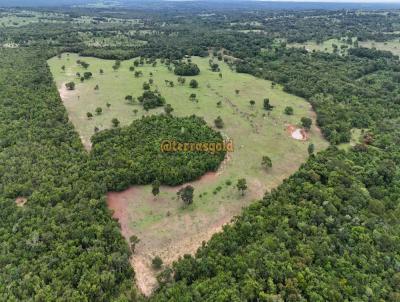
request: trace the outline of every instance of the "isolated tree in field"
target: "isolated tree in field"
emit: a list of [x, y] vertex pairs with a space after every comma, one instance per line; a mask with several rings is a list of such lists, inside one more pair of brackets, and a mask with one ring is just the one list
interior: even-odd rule
[[155, 270], [161, 269], [161, 268], [163, 264], [163, 263], [162, 259], [158, 256], [157, 256], [153, 258], [152, 261], [152, 265], [153, 269], [157, 269]]
[[240, 91], [241, 90], [236, 89], [235, 92], [236, 95], [239, 95]]
[[88, 113], [86, 115], [88, 119], [91, 119], [93, 116], [94, 115], [90, 112], [86, 112]]
[[111, 106], [111, 104], [107, 102], [106, 105], [107, 108], [109, 109]]
[[276, 85], [276, 83], [274, 82], [271, 83], [271, 88], [274, 89]]
[[95, 110], [95, 111], [97, 115], [101, 115], [102, 113], [102, 108], [101, 107], [97, 107]]
[[271, 168], [272, 166], [272, 159], [271, 161], [270, 157], [266, 156], [263, 156], [262, 159], [261, 165], [266, 169]]
[[176, 75], [183, 76], [194, 76], [199, 74], [200, 72], [200, 70], [196, 64], [190, 63], [177, 63], [175, 66], [174, 72]]
[[130, 235], [129, 241], [132, 254], [133, 253], [134, 253], [136, 245], [137, 244], [141, 241], [140, 240], [136, 235], [132, 235], [131, 237]]
[[333, 53], [337, 53], [338, 51], [338, 45], [337, 45], [333, 43], [332, 45], [333, 51]]
[[104, 74], [104, 70], [102, 69], [100, 69], [99, 72], [101, 75]]
[[172, 104], [166, 104], [164, 107], [164, 111], [167, 115], [171, 115], [171, 114], [174, 110], [172, 106], [170, 105]]
[[139, 65], [139, 60], [135, 60], [133, 63], [135, 67], [138, 67]]
[[160, 190], [160, 182], [158, 180], [154, 180], [156, 181], [153, 181], [152, 186], [152, 193], [155, 198], [158, 194], [159, 196]]
[[217, 103], [217, 107], [220, 108], [222, 107], [222, 101], [218, 101]]
[[134, 76], [137, 78], [142, 76], [143, 75], [142, 71], [135, 71]]
[[177, 192], [178, 199], [179, 198], [183, 201], [185, 205], [189, 205], [193, 202], [194, 188], [190, 185], [187, 186], [182, 188]]
[[113, 127], [117, 128], [119, 126], [120, 122], [117, 118], [113, 118], [111, 122], [112, 122]]
[[96, 86], [95, 85], [94, 90], [99, 90], [99, 85], [97, 83]]
[[243, 196], [248, 187], [247, 188], [247, 183], [245, 178], [240, 178], [242, 179], [239, 179], [236, 186], [239, 191], [240, 191], [242, 196]]
[[94, 131], [95, 133], [99, 132], [100, 129], [96, 126], [94, 127]]
[[134, 109], [133, 112], [136, 116], [138, 112], [138, 109]]
[[77, 60], [81, 63], [78, 63], [85, 69], [86, 69], [91, 65], [86, 62]]
[[198, 82], [194, 79], [192, 79], [189, 84], [190, 87], [193, 88], [197, 88], [198, 86]]
[[265, 98], [263, 101], [263, 108], [268, 111], [270, 111], [274, 108], [273, 107], [270, 103], [270, 102], [269, 98]]
[[307, 117], [302, 117], [301, 119], [301, 123], [304, 128], [308, 130], [311, 128], [312, 124], [312, 119], [311, 119]]
[[68, 91], [69, 90], [74, 90], [75, 88], [75, 83], [73, 82], [69, 82], [65, 84], [65, 85]]
[[62, 71], [65, 71], [65, 65], [64, 65], [61, 67]]
[[294, 111], [292, 107], [291, 106], [287, 106], [284, 111], [285, 114], [288, 115], [293, 115], [294, 113]]
[[133, 98], [132, 95], [126, 95], [125, 98], [126, 101], [131, 102], [132, 102]]
[[222, 129], [224, 127], [224, 123], [221, 117], [219, 115], [214, 121], [215, 125], [218, 129]]
[[149, 80], [149, 84], [151, 85], [155, 82], [154, 81], [151, 77]]
[[191, 101], [195, 101], [197, 96], [195, 95], [197, 94], [194, 93], [190, 94], [189, 100], [190, 99]]
[[82, 76], [80, 79], [81, 82], [84, 82], [85, 78]]
[[315, 145], [311, 143], [310, 145], [309, 143], [308, 150], [308, 154], [310, 155], [314, 154], [315, 149]]
[[115, 71], [119, 69], [121, 65], [121, 61], [120, 60], [116, 60], [113, 66], [112, 67], [114, 71]]
[[135, 69], [135, 67], [134, 66], [130, 66], [129, 69], [129, 71], [133, 72]]
[[254, 107], [255, 103], [255, 101], [254, 100], [250, 100], [249, 102], [251, 107]]
[[84, 75], [83, 76], [85, 80], [87, 80], [91, 78], [92, 77], [92, 73], [90, 72], [84, 72]]
[[222, 73], [219, 73], [219, 78], [222, 79]]
[[177, 80], [180, 85], [184, 85], [186, 81], [187, 80], [183, 77], [178, 77], [178, 79]]
[[154, 108], [164, 106], [165, 102], [165, 98], [160, 95], [161, 94], [156, 91], [146, 90], [143, 93], [143, 95], [138, 97], [138, 100], [145, 110], [147, 111]]
[[221, 69], [219, 69], [219, 65], [216, 63], [211, 63], [210, 65], [212, 73], [213, 72], [217, 72]]
[[77, 79], [78, 78], [82, 77], [81, 76], [81, 75], [78, 71], [76, 74]]

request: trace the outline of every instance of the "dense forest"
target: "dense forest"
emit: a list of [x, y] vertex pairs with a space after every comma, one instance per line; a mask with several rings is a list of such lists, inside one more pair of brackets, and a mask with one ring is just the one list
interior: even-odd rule
[[[91, 173], [87, 166], [88, 157], [83, 148], [78, 135], [68, 121], [67, 113], [62, 104], [46, 62], [45, 52], [31, 49], [0, 49], [0, 101], [1, 105], [0, 118], [1, 147], [0, 158], [0, 211], [1, 215], [0, 232], [0, 301], [25, 301], [29, 300], [44, 301], [110, 301], [116, 299], [132, 299], [136, 293], [132, 288], [133, 271], [128, 264], [129, 251], [127, 243], [121, 237], [117, 223], [112, 220], [104, 198], [105, 188], [91, 181]], [[27, 198], [26, 206], [18, 207], [15, 202], [17, 198]]]
[[[138, 295], [133, 283], [134, 273], [129, 264], [130, 251], [107, 207], [104, 196], [108, 189], [121, 190], [132, 184], [142, 184], [157, 181], [166, 184], [184, 183], [218, 167], [225, 153], [208, 154], [196, 153], [162, 154], [158, 148], [163, 137], [185, 141], [222, 140], [221, 135], [208, 127], [197, 117], [177, 118], [167, 115], [145, 118], [134, 122], [130, 126], [101, 131], [94, 136], [92, 154], [85, 152], [78, 135], [69, 121], [46, 63], [47, 59], [64, 51], [73, 51], [85, 56], [115, 59], [140, 57], [179, 60], [188, 55], [211, 56], [229, 63], [233, 70], [271, 80], [288, 92], [306, 98], [316, 111], [318, 124], [331, 145], [328, 150], [315, 154], [292, 176], [247, 209], [193, 255], [186, 255], [159, 274], [160, 287], [149, 300], [154, 301], [400, 301], [400, 128], [400, 59], [390, 52], [353, 46], [345, 55], [289, 47], [286, 43], [355, 37], [359, 40], [387, 41], [399, 38], [400, 12], [316, 11], [251, 11], [231, 10], [204, 15], [202, 10], [182, 13], [178, 10], [150, 11], [59, 8], [56, 15], [37, 23], [0, 27], [0, 229], [0, 301], [134, 301], [147, 300]], [[350, 141], [353, 128], [361, 130], [363, 140], [346, 151], [336, 145]], [[198, 73], [194, 66], [179, 65], [177, 74]], [[98, 41], [104, 43], [119, 36], [118, 45], [95, 46]], [[82, 23], [82, 15], [92, 19]], [[124, 44], [125, 39], [136, 44]]]
[[170, 143], [222, 143], [223, 139], [220, 133], [215, 131], [208, 126], [203, 119], [195, 116], [180, 118], [164, 115], [158, 116], [154, 115], [137, 120], [127, 127], [101, 131], [92, 137], [93, 147], [91, 154], [92, 159], [91, 164], [92, 170], [96, 172], [96, 182], [105, 182], [108, 190], [122, 190], [133, 184], [148, 184], [158, 180], [161, 184], [175, 185], [194, 180], [209, 171], [215, 171], [225, 156], [225, 151], [211, 152], [187, 151], [183, 150], [175, 152], [161, 149], [163, 142]]

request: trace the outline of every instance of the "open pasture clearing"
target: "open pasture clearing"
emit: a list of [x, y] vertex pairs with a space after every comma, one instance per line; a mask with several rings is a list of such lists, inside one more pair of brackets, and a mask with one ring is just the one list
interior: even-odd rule
[[[226, 223], [241, 212], [241, 208], [262, 197], [265, 192], [277, 186], [297, 169], [306, 160], [308, 143], [313, 143], [318, 151], [328, 146], [316, 127], [312, 127], [307, 141], [295, 140], [287, 131], [288, 125], [298, 125], [302, 116], [313, 118], [315, 125], [315, 115], [305, 100], [286, 93], [278, 86], [272, 89], [271, 82], [231, 71], [228, 65], [215, 59], [221, 69], [222, 78], [209, 68], [209, 58], [192, 57], [192, 61], [198, 65], [201, 71], [199, 76], [187, 77], [184, 85], [178, 84], [176, 75], [158, 60], [156, 67], [148, 63], [134, 68], [143, 72], [143, 76], [136, 78], [130, 68], [134, 60], [121, 61], [121, 66], [117, 71], [113, 70], [114, 61], [79, 56], [75, 54], [64, 54], [59, 58], [52, 58], [48, 62], [71, 120], [81, 137], [86, 147], [90, 149], [90, 138], [94, 133], [94, 128], [105, 129], [111, 127], [111, 118], [118, 118], [122, 126], [144, 115], [163, 113], [162, 108], [145, 111], [140, 104], [131, 105], [124, 99], [128, 94], [138, 98], [143, 92], [143, 83], [153, 79], [152, 90], [157, 89], [174, 108], [173, 115], [186, 116], [193, 114], [204, 117], [209, 125], [214, 126], [214, 120], [220, 115], [225, 125], [221, 132], [234, 142], [234, 152], [228, 153], [218, 172], [207, 174], [192, 183], [195, 189], [194, 203], [188, 207], [183, 207], [182, 201], [176, 199], [176, 193], [180, 187], [161, 187], [161, 194], [155, 199], [151, 193], [151, 186], [135, 186], [123, 192], [108, 194], [109, 207], [114, 210], [114, 216], [120, 220], [123, 235], [127, 238], [133, 234], [141, 238], [132, 260], [136, 272], [137, 284], [144, 294], [150, 294], [156, 284], [155, 272], [151, 267], [151, 259], [158, 254], [167, 265], [184, 253], [193, 253], [201, 244], [202, 240], [207, 240]], [[80, 83], [75, 73], [82, 73], [86, 70], [76, 63], [78, 59], [90, 64], [87, 70], [93, 73], [93, 78]], [[245, 177], [249, 188], [242, 197], [236, 188], [237, 179]], [[265, 155], [272, 159], [273, 166], [267, 170], [261, 167], [261, 158]], [[264, 98], [269, 98], [274, 108], [269, 113], [262, 108]], [[65, 82], [75, 81], [77, 87], [72, 91], [65, 90]], [[286, 106], [293, 106], [294, 114], [290, 116], [283, 113]], [[192, 78], [198, 81], [199, 87], [195, 89], [188, 87]], [[94, 114], [97, 107], [102, 107], [103, 111], [101, 115]], [[174, 87], [167, 86], [165, 81], [174, 81]], [[89, 120], [86, 112], [92, 112], [95, 116]], [[196, 94], [196, 101], [189, 100], [192, 93]], [[255, 105], [250, 105], [250, 100], [255, 100]], [[60, 68], [65, 65], [65, 72]], [[110, 102], [110, 108], [105, 107]], [[94, 89], [97, 84], [99, 89]]]
[[76, 17], [70, 17], [68, 14], [52, 12], [45, 12], [25, 10], [16, 11], [10, 10], [6, 10], [4, 11], [0, 11], [0, 27], [19, 27], [28, 25], [32, 23], [68, 23], [77, 25], [100, 24], [104, 27], [109, 26], [121, 25], [126, 26], [134, 26], [142, 23], [142, 21], [138, 19], [125, 19], [119, 18], [105, 17], [97, 18], [99, 17], [88, 16], [84, 15]]
[[[314, 41], [308, 41], [304, 43], [292, 43], [288, 44], [288, 47], [292, 47], [303, 48], [310, 52], [315, 51], [319, 51], [333, 53], [334, 50], [333, 45], [334, 44], [338, 46], [338, 53], [345, 53], [348, 48], [352, 48], [353, 46], [346, 43], [342, 40], [336, 39], [329, 39], [319, 44]], [[394, 39], [389, 41], [384, 42], [370, 41], [358, 41], [359, 47], [372, 48], [379, 50], [389, 51], [396, 55], [400, 55], [400, 39]], [[345, 47], [343, 51], [340, 48]]]
[[[31, 23], [34, 23], [39, 22], [40, 18], [44, 16], [45, 15], [38, 12], [28, 11], [19, 11], [18, 13], [9, 11], [5, 11], [0, 13], [0, 27], [17, 27], [27, 25]], [[54, 14], [48, 14], [51, 15], [56, 15]]]
[[360, 46], [370, 48], [375, 48], [378, 50], [390, 51], [391, 52], [395, 55], [400, 55], [400, 39], [397, 39], [385, 42], [367, 41], [360, 41], [359, 44]]
[[351, 47], [353, 46], [346, 43], [345, 42], [345, 41], [338, 39], [329, 39], [322, 42], [323, 43], [318, 43], [314, 41], [308, 41], [304, 43], [290, 43], [286, 46], [290, 47], [303, 48], [307, 50], [308, 52], [317, 51], [332, 53], [334, 52], [334, 48], [333, 45], [337, 45], [338, 53], [344, 52], [346, 49]]
[[108, 36], [100, 36], [98, 35], [94, 36], [93, 33], [87, 32], [79, 32], [79, 37], [83, 40], [85, 45], [93, 47], [131, 47], [144, 45], [148, 42], [143, 40], [138, 40], [130, 36], [118, 31], [114, 31], [116, 32], [108, 33]]

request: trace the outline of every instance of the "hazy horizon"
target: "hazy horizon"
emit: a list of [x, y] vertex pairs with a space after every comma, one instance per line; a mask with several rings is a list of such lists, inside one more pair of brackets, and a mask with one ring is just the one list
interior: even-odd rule
[[236, 9], [236, 8], [243, 9], [249, 8], [250, 9], [290, 9], [298, 10], [305, 9], [329, 9], [327, 10], [337, 9], [400, 9], [400, 4], [399, 0], [58, 0], [56, 4], [53, 0], [0, 0], [0, 7], [62, 7], [85, 6], [92, 6], [98, 4], [105, 4], [110, 7], [145, 8], [156, 9], [161, 7], [153, 7], [151, 3], [165, 3], [167, 7], [174, 3], [185, 3], [186, 6], [194, 5], [200, 8], [202, 4], [209, 9], [220, 7]]

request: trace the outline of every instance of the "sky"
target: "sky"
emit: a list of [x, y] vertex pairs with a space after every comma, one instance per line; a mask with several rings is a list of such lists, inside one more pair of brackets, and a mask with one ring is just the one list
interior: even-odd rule
[[[274, 2], [319, 2], [338, 3], [399, 3], [400, 5], [400, 0], [259, 0], [257, 1]], [[213, 0], [208, 0], [211, 1]]]

